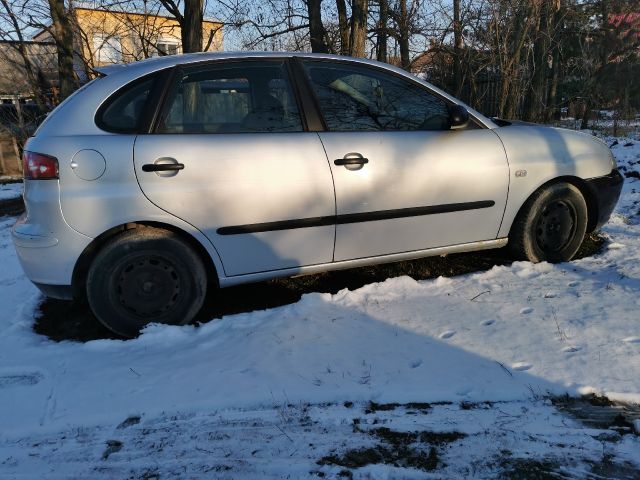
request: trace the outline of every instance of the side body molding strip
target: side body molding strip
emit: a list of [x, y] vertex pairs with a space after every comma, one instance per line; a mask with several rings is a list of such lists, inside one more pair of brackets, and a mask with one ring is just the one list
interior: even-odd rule
[[369, 212], [363, 213], [344, 214], [335, 216], [328, 216], [250, 224], [221, 227], [216, 230], [219, 235], [233, 235], [313, 227], [366, 222], [437, 214], [488, 208], [493, 207], [496, 203], [492, 200], [426, 206]]

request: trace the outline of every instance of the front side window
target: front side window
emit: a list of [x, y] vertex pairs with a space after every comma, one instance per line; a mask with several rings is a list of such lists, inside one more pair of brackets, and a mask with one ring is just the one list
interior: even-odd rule
[[304, 130], [283, 62], [264, 62], [237, 62], [233, 64], [215, 65], [186, 70], [182, 74], [171, 90], [158, 123], [157, 133], [237, 133], [260, 132], [295, 132]]
[[328, 129], [332, 131], [394, 131], [445, 130], [449, 128], [449, 115], [447, 105], [442, 99], [422, 88], [402, 78], [371, 68], [337, 63], [305, 61], [306, 71]]

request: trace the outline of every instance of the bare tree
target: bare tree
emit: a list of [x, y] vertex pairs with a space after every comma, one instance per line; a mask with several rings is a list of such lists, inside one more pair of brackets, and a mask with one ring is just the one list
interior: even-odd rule
[[366, 48], [367, 32], [368, 6], [368, 0], [352, 0], [352, 7], [350, 41], [350, 55], [356, 57], [365, 57]]
[[160, 0], [165, 9], [174, 17], [179, 24], [181, 29], [182, 47], [184, 53], [198, 52], [203, 51], [203, 27], [202, 27], [204, 15], [204, 0], [184, 0], [184, 8], [183, 13], [180, 9], [179, 0]]
[[[33, 55], [30, 51], [23, 32], [23, 27], [17, 17], [13, 7], [7, 0], [0, 0], [5, 15], [8, 20], [12, 30], [9, 32], [3, 31], [1, 35], [3, 39], [10, 39], [10, 32], [16, 39], [7, 43], [10, 50], [2, 50], [0, 53], [3, 62], [7, 65], [11, 65], [18, 71], [24, 69], [27, 84], [40, 111], [43, 112], [47, 110], [48, 100], [46, 94], [50, 92], [51, 86], [42, 70], [38, 64], [34, 62]], [[11, 50], [17, 53], [17, 57], [11, 54]]]
[[376, 48], [376, 58], [378, 61], [387, 62], [388, 54], [388, 35], [389, 9], [388, 0], [378, 0], [379, 8], [378, 22], [376, 30], [377, 41]]
[[462, 50], [463, 44], [462, 33], [461, 10], [461, 0], [453, 0], [453, 20], [454, 42], [454, 86], [456, 95], [460, 95], [462, 87], [462, 69], [461, 65], [462, 59]]
[[346, 5], [345, 0], [336, 0], [336, 5], [338, 17], [338, 21], [340, 38], [340, 49], [339, 51], [341, 55], [348, 55], [350, 50], [349, 41], [350, 36]]
[[72, 94], [78, 86], [78, 82], [74, 70], [74, 51], [73, 32], [70, 17], [72, 14], [71, 9], [66, 7], [64, 0], [48, 0], [49, 10], [52, 23], [51, 28], [51, 32], [57, 48], [60, 99], [63, 99]]

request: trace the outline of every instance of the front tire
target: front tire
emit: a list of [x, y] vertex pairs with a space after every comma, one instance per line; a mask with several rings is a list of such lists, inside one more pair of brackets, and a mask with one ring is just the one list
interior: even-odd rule
[[86, 285], [87, 298], [91, 309], [102, 324], [115, 333], [127, 337], [135, 336], [147, 324], [151, 322], [174, 325], [183, 325], [191, 322], [202, 306], [207, 290], [207, 278], [206, 271], [200, 258], [187, 242], [174, 233], [156, 228], [146, 227], [126, 231], [116, 237], [100, 250], [89, 268]]
[[554, 263], [568, 261], [576, 254], [584, 238], [586, 232], [588, 217], [586, 201], [578, 188], [571, 184], [564, 182], [559, 182], [543, 188], [533, 194], [520, 211], [513, 223], [509, 237], [509, 248], [517, 258], [525, 259], [535, 263], [545, 261]]

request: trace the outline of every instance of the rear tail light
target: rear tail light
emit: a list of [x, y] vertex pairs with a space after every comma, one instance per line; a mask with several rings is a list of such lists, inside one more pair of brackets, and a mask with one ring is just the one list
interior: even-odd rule
[[44, 180], [49, 179], [59, 179], [59, 171], [58, 160], [54, 157], [48, 155], [26, 151], [23, 153], [23, 173], [25, 179], [29, 179], [36, 180], [40, 179]]

